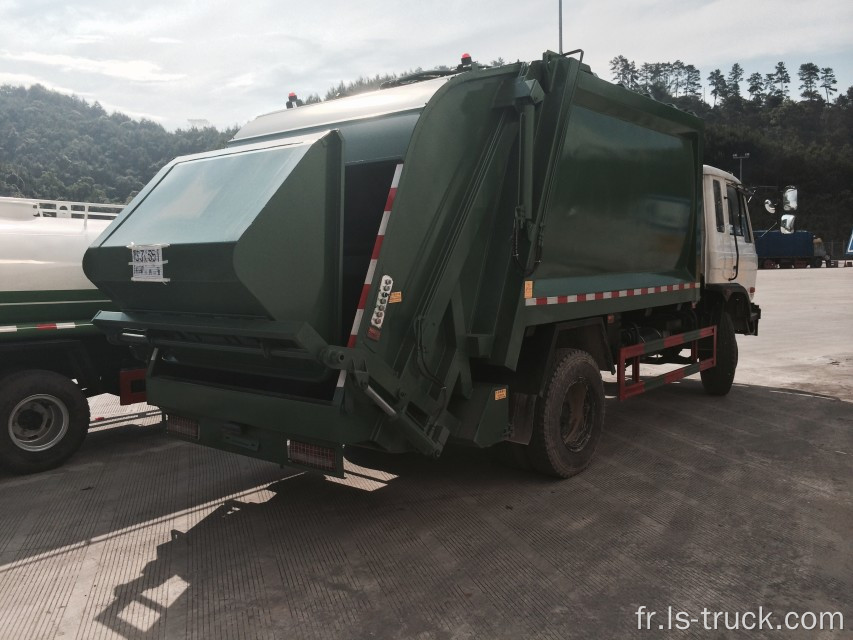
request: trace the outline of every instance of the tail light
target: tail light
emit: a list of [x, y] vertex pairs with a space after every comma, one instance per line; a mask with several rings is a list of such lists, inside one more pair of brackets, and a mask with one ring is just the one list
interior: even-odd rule
[[199, 424], [197, 420], [180, 416], [172, 415], [168, 415], [166, 422], [166, 431], [170, 434], [190, 439], [199, 440]]
[[294, 463], [317, 470], [333, 473], [337, 472], [336, 450], [334, 448], [311, 444], [293, 440], [289, 440], [287, 444], [289, 460]]

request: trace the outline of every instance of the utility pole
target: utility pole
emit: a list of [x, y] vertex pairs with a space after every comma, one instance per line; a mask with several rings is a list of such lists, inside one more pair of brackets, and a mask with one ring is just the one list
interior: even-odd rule
[[739, 180], [743, 183], [743, 159], [749, 159], [750, 155], [748, 152], [741, 155], [736, 153], [732, 156], [734, 160], [739, 160]]
[[563, 52], [563, 29], [562, 6], [562, 0], [558, 0], [559, 9], [558, 11], [559, 33], [559, 53], [562, 54]]

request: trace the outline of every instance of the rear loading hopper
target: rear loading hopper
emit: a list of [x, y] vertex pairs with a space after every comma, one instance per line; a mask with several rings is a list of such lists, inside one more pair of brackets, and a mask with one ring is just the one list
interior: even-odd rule
[[170, 430], [211, 446], [286, 464], [341, 473], [343, 446], [354, 445], [438, 455], [449, 438], [482, 446], [531, 438], [524, 411], [550, 365], [553, 343], [533, 375], [527, 363], [557, 326], [577, 326], [597, 341], [589, 350], [600, 368], [612, 368], [619, 330], [612, 318], [664, 306], [676, 317], [699, 300], [701, 121], [598, 79], [579, 61], [547, 52], [542, 61], [470, 72], [264, 116], [244, 127], [226, 150], [177, 159], [164, 168], [85, 254], [85, 274], [122, 309], [99, 314], [94, 322], [116, 340], [149, 347], [148, 398], [169, 413]]

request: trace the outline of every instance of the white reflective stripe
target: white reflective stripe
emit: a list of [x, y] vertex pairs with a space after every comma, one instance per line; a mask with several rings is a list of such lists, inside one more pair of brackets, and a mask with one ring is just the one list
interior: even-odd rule
[[0, 333], [8, 333], [17, 332], [18, 330], [17, 326], [0, 326]]
[[338, 388], [343, 387], [345, 382], [346, 374], [345, 370], [341, 370], [339, 374], [338, 380], [336, 386]]
[[604, 292], [603, 295], [603, 299], [610, 299], [612, 296], [612, 292]]
[[355, 317], [351, 331], [351, 335], [357, 334], [363, 317], [364, 309], [356, 309]]
[[403, 164], [397, 164], [394, 175], [392, 181], [392, 188], [396, 188], [398, 186], [403, 166]]
[[628, 290], [621, 290], [618, 292], [618, 296], [621, 297], [626, 297], [628, 294]]
[[364, 284], [371, 284], [374, 276], [377, 264], [377, 259], [371, 259], [367, 272], [365, 279]]
[[76, 327], [76, 324], [72, 322], [68, 323], [56, 323], [56, 328], [59, 329], [72, 329]]
[[390, 215], [390, 210], [384, 211], [377, 235], [384, 236], [386, 232], [388, 222]]
[[546, 304], [556, 304], [557, 302], [557, 297], [547, 297], [547, 301]]
[[536, 304], [536, 300], [532, 298], [527, 298], [529, 299], [525, 299], [525, 306], [535, 306]]
[[571, 296], [567, 296], [567, 302], [577, 302], [578, 300], [578, 296], [576, 295], [569, 295]]
[[642, 289], [634, 289], [634, 294], [637, 295], [642, 295]]

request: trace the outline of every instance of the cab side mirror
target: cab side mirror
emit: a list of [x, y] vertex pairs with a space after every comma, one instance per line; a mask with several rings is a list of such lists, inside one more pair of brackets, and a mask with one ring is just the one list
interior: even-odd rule
[[783, 210], [788, 211], [797, 210], [798, 205], [797, 200], [798, 193], [796, 187], [788, 186], [783, 193]]
[[780, 231], [783, 233], [789, 234], [794, 232], [795, 215], [791, 214], [785, 214], [781, 216], [780, 227]]

